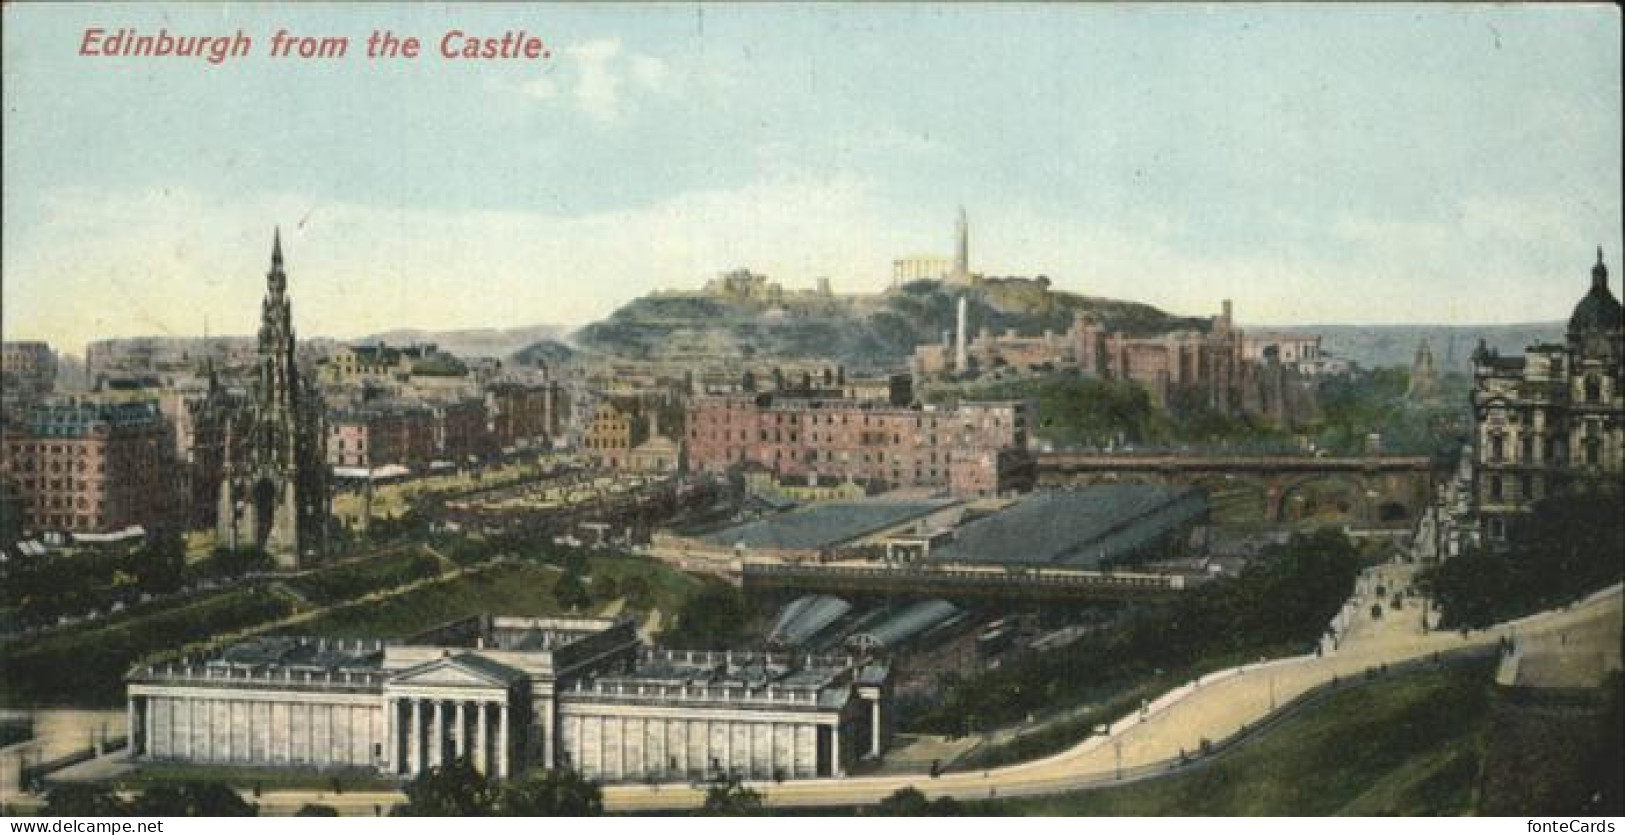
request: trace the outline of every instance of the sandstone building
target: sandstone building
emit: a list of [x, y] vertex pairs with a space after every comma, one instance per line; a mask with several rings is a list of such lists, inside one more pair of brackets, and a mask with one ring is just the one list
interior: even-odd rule
[[129, 749], [136, 760], [264, 767], [369, 768], [404, 779], [463, 756], [484, 774], [507, 778], [531, 767], [568, 767], [598, 781], [689, 780], [732, 774], [748, 779], [789, 779], [841, 775], [858, 757], [879, 755], [887, 740], [890, 712], [887, 668], [844, 657], [651, 649], [640, 644], [630, 620], [482, 617], [451, 623], [401, 642], [259, 637], [203, 657], [137, 668], [128, 678]]
[[1492, 544], [1504, 541], [1510, 526], [1538, 500], [1567, 488], [1619, 489], [1625, 477], [1625, 388], [1621, 365], [1625, 350], [1625, 314], [1608, 286], [1607, 270], [1599, 248], [1589, 291], [1577, 304], [1568, 323], [1565, 343], [1531, 345], [1524, 356], [1501, 356], [1481, 342], [1473, 355], [1474, 390], [1472, 396], [1474, 419], [1472, 508], [1484, 538]]
[[48, 394], [55, 388], [57, 369], [57, 357], [47, 343], [36, 341], [5, 341], [0, 347], [0, 389], [5, 393], [7, 400], [30, 399]]
[[834, 476], [842, 480], [891, 487], [920, 487], [946, 489], [957, 495], [988, 495], [1030, 488], [1035, 470], [1027, 448], [1032, 405], [1024, 401], [964, 402], [953, 408], [906, 408], [881, 402], [758, 394], [700, 396], [689, 401], [687, 427], [689, 468], [699, 472], [722, 473], [752, 465], [763, 467], [780, 477]]
[[1284, 425], [1309, 419], [1319, 411], [1313, 381], [1296, 370], [1295, 365], [1319, 357], [1318, 338], [1250, 340], [1234, 324], [1232, 305], [1227, 299], [1207, 329], [1186, 329], [1145, 337], [1105, 329], [1083, 312], [1077, 313], [1068, 332], [1021, 336], [1011, 329], [999, 335], [984, 327], [973, 338], [969, 335], [962, 302], [957, 332], [945, 336], [942, 343], [916, 347], [912, 369], [916, 377], [972, 377], [1008, 373], [1021, 374], [1055, 370], [1074, 370], [1089, 376], [1129, 381], [1145, 389], [1158, 409], [1179, 405], [1203, 407], [1224, 414], [1255, 414]]
[[17, 491], [24, 530], [79, 533], [109, 533], [137, 525], [152, 530], [179, 524], [181, 495], [170, 429], [156, 403], [66, 401], [33, 408], [21, 422], [8, 422], [0, 434], [0, 481], [9, 482]]

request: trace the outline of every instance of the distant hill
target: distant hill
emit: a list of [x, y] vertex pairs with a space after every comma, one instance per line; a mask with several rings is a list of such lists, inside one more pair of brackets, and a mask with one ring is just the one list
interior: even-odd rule
[[535, 325], [508, 329], [486, 328], [437, 331], [414, 329], [397, 329], [346, 341], [352, 344], [384, 342], [394, 345], [414, 343], [433, 343], [442, 350], [462, 358], [489, 357], [501, 359], [538, 342], [562, 337], [565, 329], [554, 325]]
[[511, 356], [513, 361], [521, 365], [529, 366], [534, 365], [539, 361], [551, 368], [556, 368], [571, 361], [576, 356], [576, 351], [564, 343], [551, 339], [543, 339], [514, 352]]
[[1108, 327], [1135, 334], [1154, 334], [1180, 328], [1208, 329], [1210, 319], [1173, 317], [1149, 305], [1074, 295], [1050, 290], [1048, 279], [991, 278], [974, 287], [949, 286], [935, 281], [918, 281], [884, 294], [841, 296], [794, 295], [775, 301], [698, 294], [645, 296], [628, 303], [603, 320], [575, 332], [573, 342], [584, 350], [630, 359], [681, 359], [723, 356], [750, 358], [833, 358], [855, 369], [894, 367], [908, 358], [917, 345], [938, 341], [955, 327], [957, 299], [967, 297], [969, 330], [1015, 331], [1032, 336], [1047, 329], [1063, 333], [1071, 324], [1075, 310], [1090, 313]]
[[1489, 347], [1497, 349], [1503, 354], [1522, 354], [1529, 345], [1544, 342], [1561, 342], [1564, 338], [1565, 322], [1553, 321], [1521, 324], [1452, 326], [1438, 325], [1411, 325], [1251, 327], [1247, 330], [1293, 333], [1315, 333], [1323, 336], [1322, 349], [1335, 355], [1353, 360], [1364, 367], [1410, 366], [1422, 339], [1428, 339], [1437, 365], [1442, 371], [1470, 372], [1470, 356], [1479, 339], [1484, 339]]

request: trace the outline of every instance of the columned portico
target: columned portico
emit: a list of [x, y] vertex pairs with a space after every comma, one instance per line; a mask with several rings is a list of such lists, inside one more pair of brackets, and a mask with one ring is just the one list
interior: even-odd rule
[[[386, 764], [392, 773], [413, 777], [430, 768], [447, 765], [451, 758], [467, 758], [479, 772], [499, 777], [508, 776], [510, 769], [509, 705], [503, 693], [470, 698], [466, 693], [453, 698], [395, 696], [388, 699], [392, 716], [390, 754]], [[399, 728], [405, 724], [404, 737]]]
[[433, 659], [397, 673], [385, 687], [385, 698], [397, 704], [401, 713], [409, 713], [407, 755], [394, 773], [408, 777], [466, 758], [475, 769], [492, 777], [505, 778], [511, 775], [513, 750], [511, 745], [510, 714], [524, 677], [520, 672], [491, 662], [455, 656]]

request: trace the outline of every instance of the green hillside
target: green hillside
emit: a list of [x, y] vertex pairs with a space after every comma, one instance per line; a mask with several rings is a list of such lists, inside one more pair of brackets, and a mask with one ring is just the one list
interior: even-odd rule
[[1107, 327], [1142, 336], [1183, 328], [1207, 329], [1210, 321], [1204, 318], [1176, 318], [1148, 305], [1050, 291], [1047, 279], [994, 278], [970, 288], [952, 287], [933, 281], [918, 281], [879, 296], [791, 296], [774, 303], [696, 295], [644, 297], [630, 302], [605, 319], [576, 332], [573, 340], [584, 350], [630, 359], [673, 359], [700, 355], [750, 358], [835, 359], [857, 369], [893, 367], [906, 360], [917, 345], [937, 341], [955, 325], [957, 298], [967, 296], [970, 329], [1038, 334], [1047, 329], [1064, 333], [1077, 311], [1087, 312]]

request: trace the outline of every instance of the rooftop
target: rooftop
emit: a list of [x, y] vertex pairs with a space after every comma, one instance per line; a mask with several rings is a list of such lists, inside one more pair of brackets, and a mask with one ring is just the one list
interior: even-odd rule
[[1104, 559], [1129, 553], [1166, 532], [1207, 512], [1205, 495], [1192, 488], [1144, 484], [1120, 484], [1030, 494], [1000, 512], [966, 523], [951, 541], [931, 550], [930, 559], [937, 562], [1034, 564], [1063, 564], [1076, 567], [1096, 566]]
[[704, 537], [705, 541], [724, 547], [743, 546], [747, 548], [809, 550], [831, 547], [923, 516], [955, 503], [945, 500], [898, 501], [876, 500], [822, 503], [789, 513], [736, 526]]

